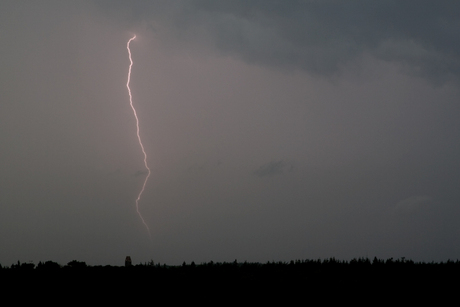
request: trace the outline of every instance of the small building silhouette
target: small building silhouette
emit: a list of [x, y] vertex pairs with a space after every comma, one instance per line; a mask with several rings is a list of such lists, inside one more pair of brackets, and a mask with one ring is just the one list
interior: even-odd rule
[[125, 259], [125, 267], [128, 267], [132, 265], [131, 259], [130, 256], [127, 256]]

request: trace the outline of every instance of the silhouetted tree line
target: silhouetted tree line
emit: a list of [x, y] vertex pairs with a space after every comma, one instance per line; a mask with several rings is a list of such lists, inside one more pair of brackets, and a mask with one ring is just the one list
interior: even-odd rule
[[260, 263], [235, 261], [231, 262], [183, 263], [179, 265], [172, 265], [150, 262], [127, 266], [96, 265], [92, 266], [80, 261], [74, 260], [64, 265], [52, 261], [40, 262], [38, 264], [18, 262], [9, 266], [0, 266], [0, 281], [5, 295], [12, 289], [28, 295], [32, 293], [39, 297], [54, 293], [72, 300], [80, 298], [85, 301], [116, 302], [142, 303], [150, 299], [168, 298], [168, 302], [176, 302], [181, 298], [216, 305], [215, 297], [237, 303], [246, 302], [250, 299], [252, 303], [271, 302], [276, 298], [286, 306], [290, 297], [295, 304], [299, 298], [311, 303], [313, 298], [319, 298], [324, 302], [360, 301], [368, 303], [371, 296], [371, 302], [392, 301], [396, 299], [399, 303], [404, 298], [413, 302], [415, 298], [422, 303], [429, 294], [439, 300], [457, 293], [459, 285], [460, 261], [434, 262], [416, 262], [404, 259], [376, 259], [360, 258], [344, 261], [331, 258], [322, 260], [295, 260], [287, 262], [272, 262]]
[[186, 289], [197, 295], [204, 292], [215, 293], [230, 297], [240, 296], [245, 293], [257, 298], [259, 293], [264, 293], [264, 301], [270, 301], [270, 296], [290, 293], [291, 297], [306, 294], [312, 296], [322, 296], [326, 299], [329, 293], [352, 296], [359, 293], [372, 293], [378, 296], [384, 296], [417, 293], [438, 293], [440, 289], [445, 294], [458, 289], [459, 283], [460, 261], [437, 262], [415, 262], [411, 260], [390, 258], [385, 260], [377, 259], [360, 258], [344, 261], [331, 258], [322, 260], [295, 260], [287, 262], [272, 262], [260, 263], [235, 261], [231, 262], [183, 263], [179, 265], [169, 265], [151, 262], [128, 266], [88, 265], [84, 262], [74, 260], [64, 265], [52, 261], [40, 262], [36, 265], [32, 263], [16, 263], [9, 266], [0, 266], [0, 281], [17, 288], [39, 288], [41, 293], [51, 290], [70, 295], [88, 293], [98, 294], [111, 293], [110, 299], [116, 299], [117, 295], [132, 295], [140, 298], [147, 293], [155, 293], [161, 296], [164, 291], [177, 291]]
[[183, 263], [179, 265], [171, 265], [149, 262], [128, 266], [88, 265], [84, 262], [74, 260], [64, 265], [52, 261], [40, 262], [36, 265], [32, 263], [16, 263], [9, 266], [0, 266], [0, 281], [16, 289], [35, 289], [39, 293], [53, 291], [74, 297], [77, 292], [81, 295], [96, 294], [104, 300], [109, 299], [116, 301], [119, 296], [142, 299], [147, 294], [155, 293], [160, 296], [170, 292], [169, 298], [173, 298], [183, 291], [209, 300], [209, 296], [203, 296], [204, 292], [235, 298], [250, 295], [255, 303], [259, 298], [270, 302], [272, 296], [285, 297], [297, 297], [305, 295], [327, 299], [330, 294], [353, 297], [365, 293], [387, 298], [399, 295], [409, 296], [413, 294], [456, 293], [459, 285], [460, 261], [434, 262], [415, 262], [411, 260], [390, 258], [385, 260], [377, 259], [360, 258], [344, 261], [331, 258], [322, 260], [295, 260], [287, 262], [272, 262], [260, 263], [235, 261], [231, 262]]
[[402, 258], [396, 260], [392, 258], [384, 260], [378, 259], [359, 258], [346, 261], [331, 258], [323, 260], [295, 260], [288, 262], [277, 262], [257, 263], [232, 261], [234, 262], [212, 262], [197, 264], [193, 262], [174, 266], [157, 263], [152, 261], [126, 267], [122, 266], [99, 265], [93, 266], [88, 265], [84, 262], [74, 260], [64, 265], [52, 261], [40, 262], [36, 265], [32, 263], [17, 263], [10, 266], [0, 266], [0, 275], [4, 274], [20, 272], [53, 273], [70, 273], [83, 272], [89, 274], [137, 274], [157, 276], [168, 279], [172, 278], [195, 279], [238, 279], [244, 281], [258, 280], [262, 281], [271, 279], [282, 280], [309, 281], [334, 280], [338, 283], [343, 282], [358, 281], [364, 279], [372, 280], [373, 278], [384, 279], [392, 279], [396, 277], [406, 279], [412, 279], [430, 277], [455, 277], [460, 276], [460, 261], [434, 262], [416, 262]]

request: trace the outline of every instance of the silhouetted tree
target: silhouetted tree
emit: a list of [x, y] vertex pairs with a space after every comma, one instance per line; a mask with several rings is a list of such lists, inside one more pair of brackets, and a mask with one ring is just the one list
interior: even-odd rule
[[51, 261], [46, 261], [45, 263], [39, 262], [38, 266], [37, 264], [37, 269], [44, 270], [57, 270], [61, 268], [61, 267], [58, 263]]
[[79, 269], [86, 268], [87, 266], [85, 262], [81, 262], [76, 260], [74, 260], [70, 261], [67, 265], [67, 267], [74, 269]]
[[18, 260], [17, 264], [12, 264], [10, 268], [13, 269], [30, 270], [34, 269], [35, 265], [32, 263], [22, 263]]

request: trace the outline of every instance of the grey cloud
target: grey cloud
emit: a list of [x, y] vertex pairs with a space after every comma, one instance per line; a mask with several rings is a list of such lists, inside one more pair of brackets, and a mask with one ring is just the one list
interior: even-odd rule
[[219, 161], [209, 161], [198, 164], [199, 163], [194, 164], [187, 168], [187, 172], [198, 172], [217, 168], [221, 166], [222, 164], [222, 162], [218, 160]]
[[[76, 259], [95, 264], [120, 263], [129, 251], [135, 261], [167, 262], [240, 260], [257, 261], [326, 257], [405, 257], [428, 261], [460, 257], [460, 228], [458, 223], [460, 194], [459, 91], [455, 82], [435, 87], [420, 75], [440, 83], [458, 75], [458, 3], [450, 1], [145, 1], [44, 1], [2, 1], [0, 5], [1, 52], [0, 161], [0, 240], [5, 248], [0, 263], [29, 259], [65, 261]], [[135, 103], [139, 110], [142, 136], [152, 171], [139, 207], [155, 237], [151, 242], [134, 208], [145, 171], [125, 84], [128, 65], [126, 42], [134, 32], [139, 36], [132, 46], [134, 64], [132, 84]], [[338, 77], [332, 83], [322, 76]]]
[[[457, 15], [460, 11], [460, 3], [453, 1], [355, 1], [351, 2], [335, 1], [253, 1], [220, 2], [210, 1], [194, 1], [195, 7], [201, 11], [209, 11], [215, 19], [209, 19], [210, 34], [216, 39], [218, 48], [225, 52], [237, 55], [250, 62], [265, 64], [296, 67], [321, 74], [335, 73], [341, 66], [367, 52], [383, 60], [407, 63], [412, 67], [435, 79], [445, 74], [458, 76], [460, 65], [460, 45], [456, 42], [460, 31]], [[398, 46], [389, 50], [391, 44]], [[405, 45], [411, 46], [410, 51]]]
[[144, 176], [148, 174], [148, 171], [144, 170], [140, 170], [136, 171], [133, 175], [135, 177]]
[[282, 160], [278, 160], [280, 161], [272, 161], [261, 166], [256, 170], [255, 169], [254, 174], [260, 177], [264, 177], [277, 175], [285, 173], [286, 171], [290, 171], [293, 169], [293, 165], [289, 164]]
[[393, 211], [394, 214], [413, 214], [428, 207], [432, 201], [431, 197], [426, 196], [422, 195], [418, 195], [416, 196], [412, 196], [408, 198], [402, 200], [397, 203]]
[[[411, 72], [427, 77], [433, 81], [443, 82], [453, 77], [458, 78], [460, 71], [460, 45], [457, 38], [460, 34], [460, 23], [457, 17], [460, 13], [460, 3], [456, 1], [346, 1], [331, 0], [325, 1], [281, 1], [275, 0], [257, 1], [219, 1], [203, 0], [181, 1], [161, 1], [153, 2], [139, 0], [115, 5], [110, 0], [110, 6], [130, 11], [132, 16], [142, 16], [155, 31], [158, 36], [171, 40], [171, 33], [180, 43], [195, 44], [206, 44], [224, 54], [239, 58], [249, 63], [287, 69], [299, 69], [321, 75], [332, 75], [338, 73], [344, 66], [366, 54], [385, 61], [396, 62], [408, 66]], [[101, 6], [108, 6], [108, 1], [98, 1]]]

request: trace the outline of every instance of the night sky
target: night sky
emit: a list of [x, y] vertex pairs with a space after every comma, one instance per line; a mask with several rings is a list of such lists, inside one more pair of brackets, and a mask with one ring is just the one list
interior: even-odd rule
[[[183, 262], [234, 261], [263, 262], [336, 257], [344, 260], [361, 257], [402, 258], [418, 261], [443, 261], [460, 258], [460, 1], [426, 0], [304, 0], [293, 1], [259, 0], [201, 0], [2, 1], [0, 10], [0, 265], [51, 260], [63, 264], [75, 259], [91, 265], [123, 265], [126, 255], [136, 263], [153, 261], [175, 265]], [[152, 172], [138, 206], [150, 230], [150, 236], [136, 212], [135, 201], [146, 175], [126, 85], [129, 62], [126, 44], [136, 34], [130, 46], [133, 60], [131, 83], [133, 102], [139, 115], [140, 133]]]

